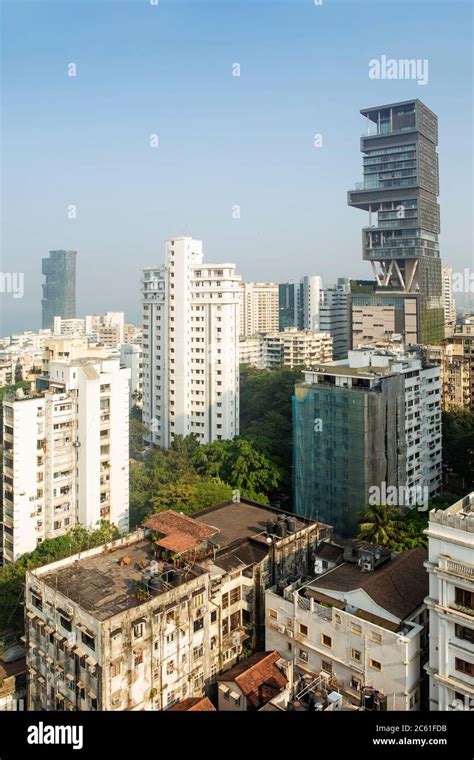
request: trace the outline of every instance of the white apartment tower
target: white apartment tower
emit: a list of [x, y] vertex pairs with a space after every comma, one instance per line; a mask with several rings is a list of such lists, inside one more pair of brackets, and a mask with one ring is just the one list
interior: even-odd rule
[[444, 320], [445, 324], [455, 322], [456, 318], [456, 303], [453, 297], [452, 278], [452, 267], [448, 266], [442, 266], [442, 297], [444, 312]]
[[70, 528], [79, 523], [92, 529], [103, 519], [112, 522], [123, 532], [128, 531], [128, 388], [129, 370], [121, 368], [118, 358], [49, 362], [49, 388], [41, 392], [18, 392], [5, 398], [3, 405], [4, 465], [3, 478], [3, 554], [5, 563], [14, 561], [23, 553], [32, 551], [42, 541], [65, 534]]
[[196, 434], [200, 442], [234, 438], [239, 432], [238, 321], [240, 297], [240, 277], [235, 274], [235, 265], [230, 263], [214, 264], [203, 263], [202, 242], [188, 237], [178, 237], [166, 242], [165, 266], [146, 268], [143, 272], [142, 288], [143, 298], [143, 419], [148, 429], [150, 442], [168, 449], [175, 434], [187, 435]]
[[427, 531], [429, 557], [425, 565], [429, 573], [429, 596], [424, 600], [429, 610], [430, 650], [429, 664], [425, 666], [430, 678], [430, 710], [438, 711], [455, 710], [474, 711], [474, 491], [447, 509], [430, 511]]

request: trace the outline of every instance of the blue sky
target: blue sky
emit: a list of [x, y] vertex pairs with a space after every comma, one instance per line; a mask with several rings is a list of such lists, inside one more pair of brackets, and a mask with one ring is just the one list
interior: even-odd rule
[[[371, 278], [370, 266], [361, 259], [361, 228], [366, 222], [365, 214], [346, 206], [346, 191], [362, 178], [359, 139], [365, 127], [360, 108], [418, 97], [439, 115], [442, 240], [442, 260], [459, 270], [472, 265], [472, 6], [470, 2], [368, 0], [325, 0], [317, 7], [312, 0], [217, 0], [160, 0], [156, 7], [147, 0], [58, 0], [54, 2], [2, 0], [2, 201], [2, 271], [25, 272], [25, 297], [17, 300], [3, 294], [3, 334], [18, 329], [37, 329], [40, 323], [41, 259], [50, 249], [71, 248], [78, 250], [77, 314], [124, 308], [127, 319], [140, 321], [140, 268], [162, 263], [165, 239], [185, 233], [203, 240], [206, 260], [235, 261], [244, 280], [291, 280], [305, 273], [321, 273], [328, 283], [340, 275]], [[429, 62], [429, 83], [422, 87], [415, 81], [375, 81], [368, 78], [368, 60], [384, 55], [395, 58], [426, 58]], [[314, 133], [323, 135], [323, 147], [313, 148]], [[159, 136], [159, 148], [150, 148], [150, 134]], [[69, 63], [76, 63], [77, 77], [67, 76]], [[232, 64], [240, 63], [241, 77], [232, 77]], [[78, 218], [68, 220], [67, 209], [74, 204]], [[232, 207], [240, 205], [241, 219], [233, 219]]]

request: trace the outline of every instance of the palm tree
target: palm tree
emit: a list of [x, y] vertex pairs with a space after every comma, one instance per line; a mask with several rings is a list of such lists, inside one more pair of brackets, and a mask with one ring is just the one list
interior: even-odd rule
[[359, 525], [358, 538], [382, 546], [388, 546], [394, 544], [399, 544], [402, 542], [404, 535], [403, 525], [400, 519], [400, 515], [397, 509], [386, 505], [373, 505], [367, 507], [366, 510], [360, 513], [362, 520]]

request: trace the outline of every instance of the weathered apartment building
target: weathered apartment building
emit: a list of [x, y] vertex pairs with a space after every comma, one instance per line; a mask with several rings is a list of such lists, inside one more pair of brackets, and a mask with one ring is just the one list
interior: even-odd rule
[[217, 675], [235, 664], [246, 650], [263, 648], [265, 590], [285, 578], [310, 572], [319, 542], [331, 534], [330, 527], [248, 502], [227, 502], [190, 518], [169, 510], [150, 517], [145, 528], [111, 543], [27, 573], [25, 610], [27, 658], [29, 677], [29, 709], [63, 710], [163, 710], [188, 697], [198, 697], [212, 689]]

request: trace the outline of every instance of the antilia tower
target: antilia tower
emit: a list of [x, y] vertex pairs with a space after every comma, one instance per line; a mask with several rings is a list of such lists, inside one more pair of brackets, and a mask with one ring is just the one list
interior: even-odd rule
[[361, 110], [367, 121], [367, 134], [361, 137], [364, 181], [348, 192], [348, 205], [368, 211], [368, 226], [363, 228], [363, 258], [371, 263], [376, 282], [373, 292], [352, 293], [352, 344], [354, 348], [362, 344], [387, 339], [394, 333], [402, 334], [405, 344], [438, 344], [444, 336], [442, 293], [442, 270], [438, 240], [440, 230], [438, 157], [436, 148], [438, 140], [437, 116], [417, 99]]

